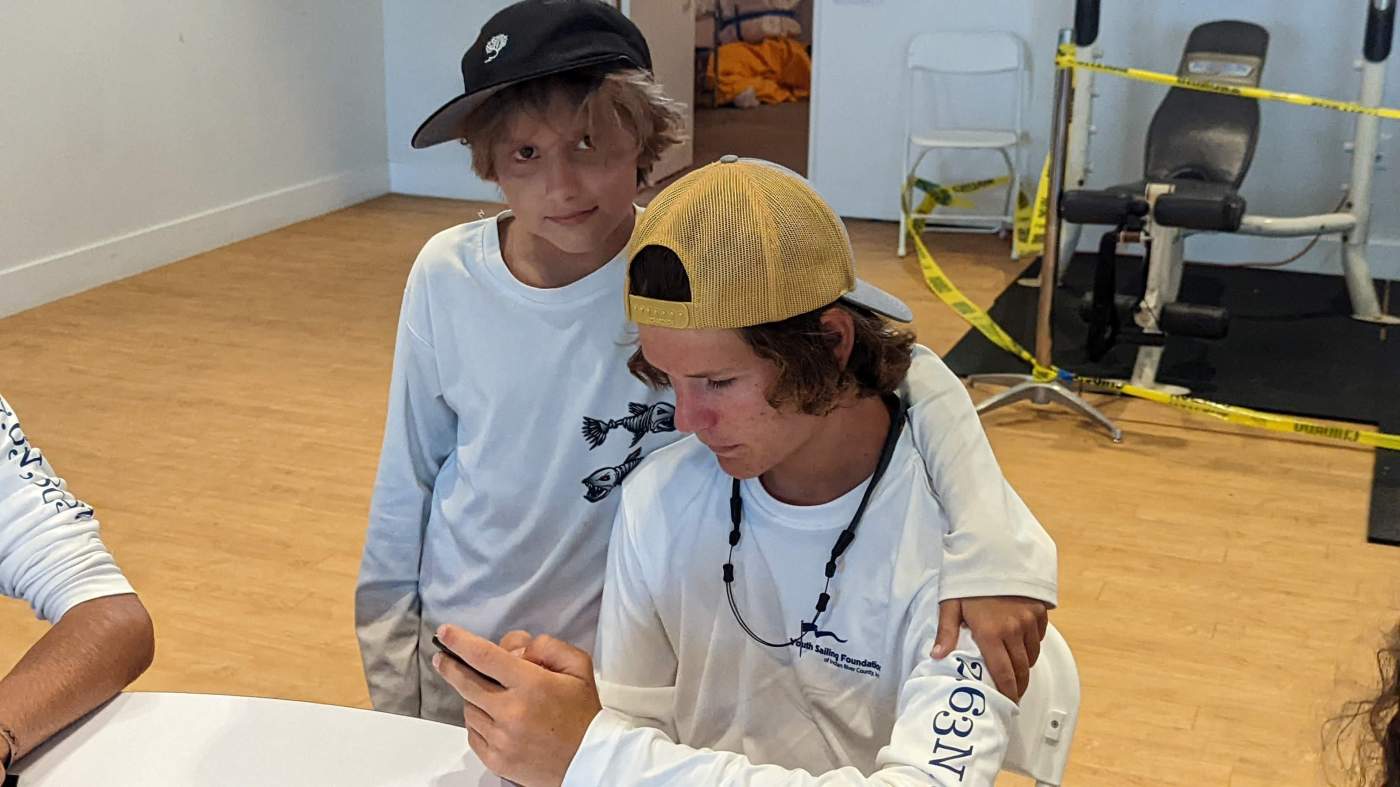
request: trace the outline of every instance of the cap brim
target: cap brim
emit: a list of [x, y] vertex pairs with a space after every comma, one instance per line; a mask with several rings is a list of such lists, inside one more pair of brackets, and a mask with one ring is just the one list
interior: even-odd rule
[[441, 107], [426, 119], [415, 132], [411, 141], [411, 146], [416, 149], [426, 148], [445, 142], [462, 138], [466, 117], [492, 95], [512, 83], [507, 83], [468, 94], [460, 95]]
[[624, 67], [629, 66], [640, 68], [630, 58], [613, 53], [606, 53], [599, 56], [581, 59], [559, 67], [540, 69], [519, 78], [483, 88], [469, 94], [460, 95], [439, 108], [422, 123], [412, 137], [411, 146], [416, 149], [427, 148], [444, 142], [462, 139], [466, 118], [479, 106], [497, 92], [514, 84], [553, 74], [615, 61]]
[[856, 279], [855, 288], [840, 299], [854, 304], [901, 323], [911, 323], [914, 316], [911, 309], [900, 299], [860, 279]]

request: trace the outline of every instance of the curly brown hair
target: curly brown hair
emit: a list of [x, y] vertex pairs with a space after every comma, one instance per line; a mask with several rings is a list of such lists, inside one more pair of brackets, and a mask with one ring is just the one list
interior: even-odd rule
[[[1376, 656], [1380, 690], [1378, 694], [1365, 700], [1349, 703], [1340, 715], [1330, 720], [1328, 734], [1334, 739], [1347, 767], [1358, 784], [1379, 787], [1400, 787], [1400, 624], [1396, 624]], [[1347, 749], [1353, 749], [1347, 758]]]
[[652, 168], [664, 152], [686, 140], [684, 105], [667, 97], [649, 73], [639, 69], [602, 65], [575, 69], [524, 81], [506, 87], [495, 93], [466, 117], [460, 141], [471, 149], [473, 171], [485, 181], [495, 182], [497, 173], [492, 154], [493, 144], [505, 133], [510, 119], [526, 111], [542, 112], [556, 93], [562, 93], [570, 105], [577, 106], [580, 116], [586, 118], [588, 127], [595, 128], [604, 120], [618, 124], [635, 140], [638, 147], [638, 184], [645, 184]]
[[[767, 397], [769, 404], [776, 409], [788, 406], [807, 415], [824, 415], [832, 411], [849, 392], [861, 397], [893, 393], [906, 375], [912, 359], [913, 333], [894, 328], [877, 314], [839, 300], [827, 306], [780, 321], [738, 329], [746, 344], [761, 358], [775, 364], [779, 374]], [[682, 264], [673, 252], [663, 247], [650, 246], [641, 250], [630, 263], [630, 287], [633, 294], [660, 300], [688, 301], [692, 298], [689, 281]], [[845, 365], [839, 364], [833, 350], [839, 338], [822, 324], [821, 317], [830, 309], [841, 309], [851, 316], [855, 334], [851, 353]], [[628, 369], [638, 378], [655, 388], [670, 387], [668, 375], [650, 364], [639, 346], [628, 361]]]

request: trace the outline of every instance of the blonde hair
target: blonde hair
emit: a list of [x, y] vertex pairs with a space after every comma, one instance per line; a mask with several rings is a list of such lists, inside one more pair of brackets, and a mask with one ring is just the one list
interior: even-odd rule
[[644, 184], [653, 166], [666, 150], [685, 141], [685, 117], [682, 104], [667, 97], [648, 72], [633, 68], [620, 69], [596, 66], [572, 70], [528, 80], [508, 86], [493, 95], [466, 117], [460, 141], [471, 149], [473, 171], [482, 179], [494, 182], [497, 174], [492, 155], [494, 144], [504, 134], [511, 119], [526, 111], [543, 112], [556, 93], [561, 93], [569, 103], [576, 106], [590, 129], [597, 129], [604, 123], [614, 123], [630, 134], [637, 146], [638, 184]]

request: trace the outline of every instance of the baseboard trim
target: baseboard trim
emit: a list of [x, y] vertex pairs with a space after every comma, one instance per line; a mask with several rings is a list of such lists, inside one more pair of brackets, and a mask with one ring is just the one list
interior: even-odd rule
[[278, 228], [354, 204], [389, 191], [388, 164], [357, 170], [348, 170], [265, 193], [31, 261], [0, 272], [0, 318], [35, 307]]

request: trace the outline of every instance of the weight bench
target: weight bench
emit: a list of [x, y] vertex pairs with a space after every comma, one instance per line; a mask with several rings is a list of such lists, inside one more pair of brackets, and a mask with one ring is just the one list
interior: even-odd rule
[[[1090, 359], [1097, 360], [1119, 341], [1139, 345], [1131, 383], [1185, 394], [1186, 390], [1157, 384], [1156, 376], [1167, 335], [1215, 339], [1226, 336], [1230, 316], [1223, 307], [1177, 302], [1183, 266], [1183, 238], [1191, 232], [1237, 232], [1244, 221], [1246, 204], [1238, 191], [1252, 160], [1259, 133], [1259, 111], [1256, 100], [1171, 87], [1153, 116], [1146, 138], [1143, 179], [1106, 188], [1065, 190], [1060, 205], [1062, 221], [1077, 224], [1107, 224], [1113, 227], [1100, 241], [1093, 288], [1079, 310], [1090, 326], [1087, 348]], [[1269, 34], [1259, 25], [1237, 21], [1216, 21], [1197, 26], [1188, 38], [1177, 73], [1181, 77], [1228, 85], [1258, 87], [1267, 49]], [[1142, 243], [1147, 249], [1148, 271], [1141, 295], [1117, 293], [1116, 256], [1118, 243]]]

